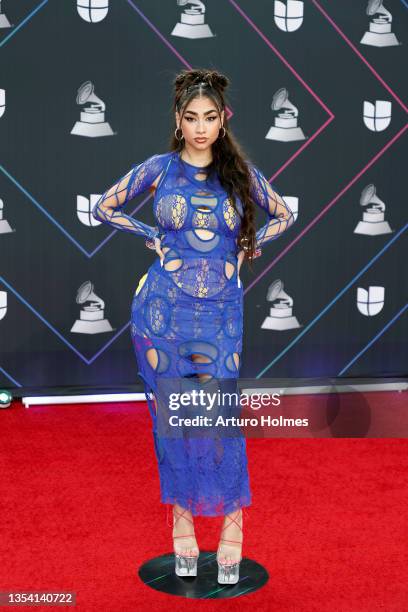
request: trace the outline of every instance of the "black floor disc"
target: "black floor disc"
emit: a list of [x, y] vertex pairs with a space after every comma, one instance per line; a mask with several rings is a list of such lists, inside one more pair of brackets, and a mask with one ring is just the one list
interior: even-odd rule
[[174, 554], [170, 553], [157, 557], [148, 561], [141, 566], [138, 573], [142, 581], [148, 586], [158, 591], [189, 598], [208, 599], [213, 599], [235, 597], [253, 592], [263, 586], [270, 578], [264, 567], [252, 560], [244, 557], [240, 565], [240, 577], [238, 583], [234, 585], [223, 585], [218, 583], [217, 579], [218, 569], [215, 552], [200, 551], [198, 566], [197, 577], [180, 577], [175, 574], [174, 565]]

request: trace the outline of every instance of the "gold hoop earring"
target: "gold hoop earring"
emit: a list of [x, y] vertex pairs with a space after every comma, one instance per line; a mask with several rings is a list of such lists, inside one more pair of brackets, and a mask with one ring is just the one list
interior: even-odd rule
[[224, 138], [226, 134], [226, 130], [224, 126], [222, 126], [222, 128], [224, 131], [224, 132], [223, 136], [220, 137], [219, 135], [220, 138]]
[[181, 133], [182, 132], [181, 128], [177, 128], [176, 127], [175, 133], [174, 131], [175, 137], [179, 142], [184, 139], [183, 133], [181, 137], [180, 139], [177, 135], [178, 130], [180, 129]]

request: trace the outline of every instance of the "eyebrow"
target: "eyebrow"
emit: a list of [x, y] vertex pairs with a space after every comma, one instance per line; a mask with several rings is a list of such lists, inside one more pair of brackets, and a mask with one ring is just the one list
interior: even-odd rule
[[[186, 110], [185, 114], [190, 113], [194, 115], [198, 115], [198, 113], [190, 110]], [[204, 115], [207, 115], [212, 112], [217, 112], [216, 109], [212, 109], [210, 110], [205, 112]]]

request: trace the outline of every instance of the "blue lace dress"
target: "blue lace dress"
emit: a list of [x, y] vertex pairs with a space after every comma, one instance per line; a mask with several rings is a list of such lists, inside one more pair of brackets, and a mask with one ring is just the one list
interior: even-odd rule
[[[245, 440], [244, 436], [228, 437], [199, 437], [168, 439], [157, 436], [156, 394], [159, 377], [185, 377], [205, 373], [218, 379], [236, 379], [239, 374], [243, 327], [243, 288], [237, 273], [237, 242], [243, 210], [241, 200], [236, 196], [237, 214], [218, 178], [204, 167], [194, 166], [182, 160], [179, 151], [155, 155], [133, 167], [100, 197], [92, 212], [95, 218], [114, 227], [152, 240], [156, 236], [160, 237], [165, 259], [162, 267], [158, 256], [140, 280], [131, 304], [131, 337], [153, 424], [152, 429], [160, 481], [162, 503], [176, 503], [197, 515], [215, 516], [227, 514], [251, 503]], [[294, 222], [292, 213], [261, 172], [248, 161], [251, 177], [251, 194], [255, 201], [268, 214], [268, 221], [256, 233], [258, 247], [276, 238]], [[135, 196], [149, 189], [155, 191], [153, 209], [156, 227], [149, 226], [122, 212], [124, 205]]]

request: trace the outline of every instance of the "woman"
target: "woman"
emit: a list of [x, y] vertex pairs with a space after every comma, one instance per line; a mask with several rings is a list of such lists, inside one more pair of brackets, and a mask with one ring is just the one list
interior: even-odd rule
[[[244, 157], [228, 126], [224, 93], [229, 80], [215, 70], [182, 70], [175, 80], [174, 108], [176, 128], [169, 152], [157, 154], [134, 166], [99, 199], [93, 210], [93, 217], [114, 227], [146, 237], [147, 247], [154, 248], [159, 256], [141, 279], [132, 301], [131, 334], [153, 424], [153, 434], [160, 478], [161, 502], [173, 504], [173, 532], [176, 574], [186, 576], [197, 575], [197, 559], [199, 552], [193, 529], [193, 515], [225, 516], [217, 553], [218, 581], [225, 584], [238, 582], [242, 543], [242, 508], [251, 504], [245, 437], [163, 439], [157, 435], [157, 389], [159, 378], [195, 377], [202, 383], [212, 379], [238, 379], [242, 346], [243, 288], [238, 274], [244, 258], [250, 260], [259, 255], [261, 246], [282, 234], [294, 221], [292, 213], [261, 172]], [[123, 213], [124, 204], [147, 189], [154, 193], [153, 211], [157, 226], [149, 226]], [[268, 214], [268, 222], [255, 232], [255, 203]]]

